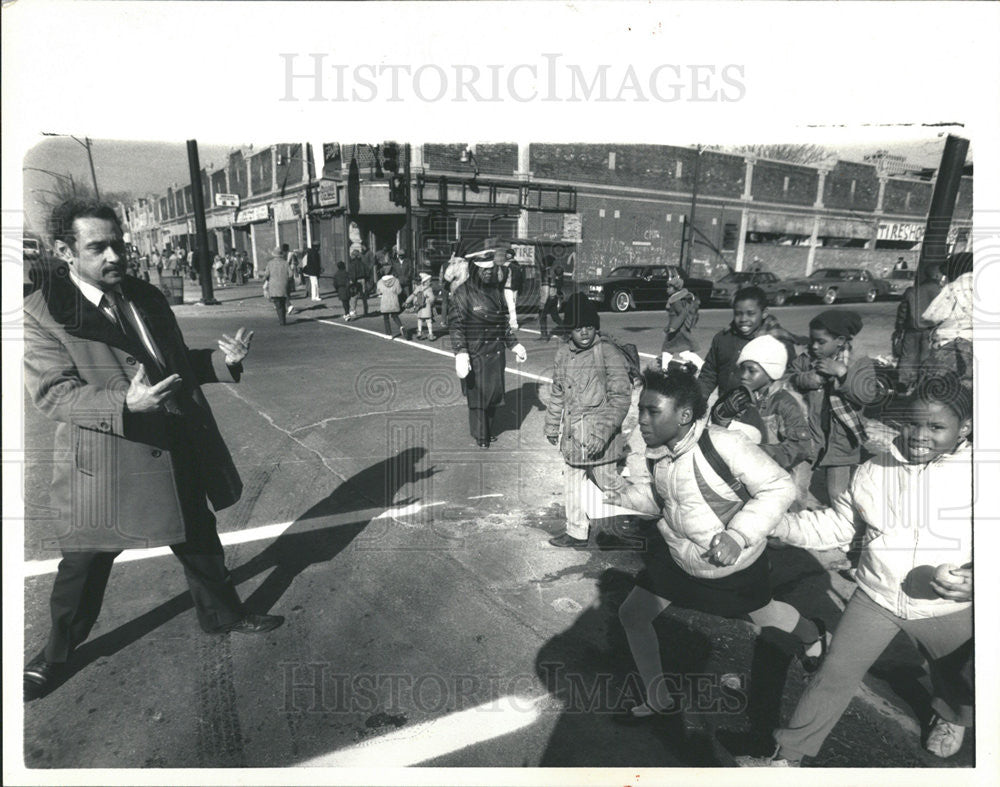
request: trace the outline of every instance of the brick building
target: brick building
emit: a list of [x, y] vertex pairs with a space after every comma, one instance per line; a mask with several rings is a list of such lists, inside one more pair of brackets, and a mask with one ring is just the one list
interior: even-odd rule
[[[826, 167], [806, 166], [709, 150], [664, 145], [463, 143], [413, 145], [410, 154], [411, 237], [406, 230], [406, 210], [390, 200], [389, 173], [381, 172], [382, 150], [367, 144], [318, 142], [273, 145], [260, 150], [234, 150], [223, 168], [201, 174], [211, 247], [245, 249], [258, 267], [276, 243], [298, 248], [318, 240], [327, 274], [359, 242], [373, 249], [413, 244], [422, 262], [433, 268], [455, 243], [468, 245], [491, 238], [532, 240], [563, 255], [576, 276], [594, 275], [631, 262], [677, 263], [689, 257], [694, 274], [716, 276], [758, 262], [782, 277], [803, 275], [818, 267], [867, 267], [878, 275], [902, 257], [915, 264], [934, 186], [933, 180], [890, 174], [876, 164], [841, 161]], [[170, 244], [188, 248], [193, 242], [191, 187], [174, 185], [131, 206], [144, 217], [132, 233], [142, 251]], [[965, 249], [972, 219], [972, 176], [963, 176], [952, 227], [952, 248]], [[350, 216], [348, 190], [352, 160], [357, 164], [357, 212]], [[238, 198], [239, 208], [218, 205], [217, 194]]]

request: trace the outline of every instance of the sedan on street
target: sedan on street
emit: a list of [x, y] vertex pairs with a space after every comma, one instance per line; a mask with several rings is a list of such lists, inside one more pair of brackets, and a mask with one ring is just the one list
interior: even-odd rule
[[759, 272], [741, 271], [728, 274], [714, 284], [709, 301], [713, 305], [731, 305], [732, 299], [737, 291], [746, 287], [755, 286], [763, 290], [767, 296], [770, 304], [779, 306], [785, 303], [787, 296], [785, 285], [775, 274], [768, 272]]
[[577, 282], [575, 288], [605, 308], [618, 312], [623, 312], [643, 306], [664, 306], [668, 298], [666, 287], [668, 279], [677, 274], [684, 280], [684, 286], [703, 302], [707, 302], [711, 295], [713, 283], [709, 280], [683, 276], [678, 267], [663, 265], [627, 265], [613, 269], [608, 275]]
[[875, 301], [880, 297], [887, 297], [889, 293], [889, 285], [885, 280], [874, 277], [869, 271], [859, 268], [824, 268], [814, 271], [810, 276], [784, 282], [784, 289], [786, 300], [799, 299], [818, 299], [827, 305], [844, 300], [862, 300], [870, 303]]

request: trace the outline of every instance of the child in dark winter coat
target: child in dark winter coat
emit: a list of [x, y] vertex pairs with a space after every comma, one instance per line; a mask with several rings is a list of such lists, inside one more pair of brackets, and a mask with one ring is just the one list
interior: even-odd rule
[[617, 470], [617, 463], [625, 454], [625, 440], [621, 428], [631, 402], [632, 390], [623, 354], [599, 333], [600, 321], [596, 306], [584, 297], [574, 295], [566, 306], [564, 325], [571, 330], [569, 340], [557, 351], [550, 398], [545, 419], [545, 435], [552, 445], [560, 445], [565, 464], [564, 501], [567, 519], [565, 532], [548, 542], [558, 547], [585, 547], [589, 542], [589, 518], [583, 506], [583, 493], [587, 481], [592, 480], [603, 492], [619, 491], [624, 483]]
[[[720, 399], [739, 385], [739, 374], [737, 360], [740, 352], [749, 341], [761, 335], [784, 331], [769, 314], [767, 307], [767, 296], [759, 287], [751, 286], [738, 290], [733, 301], [733, 322], [714, 337], [698, 378], [703, 394], [709, 398], [717, 386]], [[776, 337], [785, 344], [790, 362], [795, 356], [794, 344], [786, 337], [780, 335]]]
[[817, 449], [817, 457], [812, 466], [823, 473], [828, 500], [834, 500], [848, 487], [853, 469], [861, 462], [861, 448], [867, 438], [861, 410], [877, 400], [878, 389], [873, 362], [869, 358], [853, 356], [850, 342], [863, 326], [860, 316], [852, 310], [829, 309], [810, 320], [810, 346], [808, 352], [800, 355], [792, 364], [792, 384], [804, 395], [807, 404], [810, 432]]
[[712, 421], [717, 425], [733, 428], [737, 426], [758, 442], [762, 450], [790, 474], [796, 485], [799, 507], [808, 499], [811, 465], [817, 452], [809, 428], [805, 403], [801, 395], [793, 390], [786, 376], [787, 364], [787, 347], [773, 336], [764, 335], [751, 340], [743, 349], [738, 358], [740, 386], [750, 395], [743, 398], [734, 395], [739, 389], [717, 402], [712, 411]]
[[437, 340], [433, 330], [433, 309], [435, 298], [431, 285], [431, 275], [427, 273], [421, 273], [419, 283], [405, 302], [405, 308], [415, 309], [417, 317], [417, 329], [416, 338], [421, 340], [425, 338], [424, 331], [425, 325], [427, 333], [426, 338], [431, 341]]

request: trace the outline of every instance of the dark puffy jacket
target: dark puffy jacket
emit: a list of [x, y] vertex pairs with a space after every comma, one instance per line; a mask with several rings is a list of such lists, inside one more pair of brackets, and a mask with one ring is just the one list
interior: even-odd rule
[[[567, 463], [578, 466], [602, 464], [618, 461], [624, 454], [625, 442], [621, 427], [630, 405], [632, 390], [623, 354], [608, 340], [601, 336], [590, 348], [582, 350], [570, 341], [560, 347], [556, 355], [551, 393], [546, 415], [545, 436], [558, 436], [562, 425], [561, 451]], [[606, 443], [603, 452], [595, 457], [589, 456], [583, 446], [588, 436], [594, 433]]]

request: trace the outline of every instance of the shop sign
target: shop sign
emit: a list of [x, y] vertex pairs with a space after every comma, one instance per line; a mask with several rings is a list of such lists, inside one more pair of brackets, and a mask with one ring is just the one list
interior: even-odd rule
[[511, 247], [515, 254], [515, 260], [520, 264], [529, 264], [533, 265], [535, 261], [535, 246], [530, 244], [512, 244]]
[[877, 240], [896, 241], [917, 242], [922, 241], [925, 229], [924, 225], [912, 223], [894, 222], [880, 222], [878, 226], [877, 236]]
[[237, 212], [232, 224], [246, 224], [259, 221], [264, 221], [270, 219], [270, 207], [267, 205], [261, 205], [250, 208], [246, 208]]
[[565, 241], [578, 243], [582, 241], [582, 222], [580, 214], [574, 213], [563, 214], [562, 239]]
[[318, 204], [321, 206], [337, 206], [340, 204], [339, 195], [338, 181], [333, 179], [322, 179], [319, 183], [317, 193]]
[[238, 194], [218, 193], [214, 195], [215, 205], [219, 207], [227, 207], [238, 208], [240, 204], [240, 198]]

